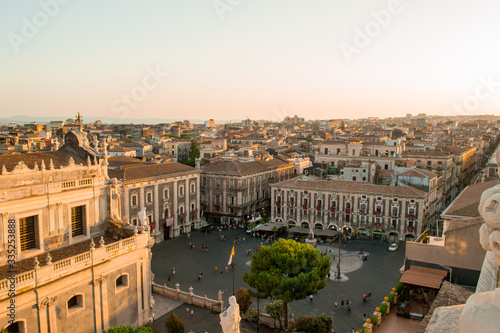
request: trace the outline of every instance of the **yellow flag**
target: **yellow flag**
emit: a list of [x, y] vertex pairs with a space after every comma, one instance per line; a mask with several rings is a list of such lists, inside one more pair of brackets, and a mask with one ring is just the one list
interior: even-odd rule
[[234, 245], [233, 245], [230, 258], [228, 264], [228, 266], [232, 264], [234, 255]]

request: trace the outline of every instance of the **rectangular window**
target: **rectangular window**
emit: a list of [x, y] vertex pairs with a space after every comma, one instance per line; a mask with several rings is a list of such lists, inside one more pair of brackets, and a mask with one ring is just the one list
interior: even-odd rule
[[146, 200], [148, 204], [152, 203], [152, 193], [150, 192], [146, 194]]
[[21, 251], [24, 251], [32, 249], [36, 247], [36, 241], [35, 226], [36, 216], [32, 216], [19, 219], [20, 229], [20, 239]]
[[132, 206], [136, 206], [138, 205], [137, 200], [137, 195], [132, 195], [131, 198], [131, 204]]
[[216, 195], [215, 196], [215, 204], [218, 205], [220, 204], [220, 195], [218, 194]]
[[84, 206], [77, 206], [71, 208], [71, 219], [72, 237], [75, 237], [84, 234], [83, 229], [83, 222]]
[[191, 183], [191, 193], [194, 194], [195, 192], [195, 183]]
[[165, 188], [164, 191], [164, 199], [169, 199], [169, 188]]
[[178, 192], [179, 190], [179, 196], [182, 197], [184, 196], [184, 186], [180, 186]]

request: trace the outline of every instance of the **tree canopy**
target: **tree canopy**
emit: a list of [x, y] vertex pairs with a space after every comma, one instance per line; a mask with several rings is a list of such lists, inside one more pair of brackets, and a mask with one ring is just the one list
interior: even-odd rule
[[327, 282], [327, 275], [331, 265], [329, 256], [322, 256], [319, 251], [309, 245], [290, 240], [281, 239], [271, 246], [262, 246], [259, 252], [253, 256], [251, 263], [251, 272], [243, 274], [243, 279], [248, 285], [257, 290], [257, 292], [253, 292], [253, 297], [266, 298], [271, 296], [284, 302], [285, 324], [285, 329], [287, 326], [287, 302], [302, 299], [312, 294], [326, 286]]

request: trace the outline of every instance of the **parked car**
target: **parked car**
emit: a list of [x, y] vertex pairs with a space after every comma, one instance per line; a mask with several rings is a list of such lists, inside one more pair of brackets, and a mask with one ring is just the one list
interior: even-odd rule
[[388, 249], [388, 251], [394, 252], [395, 251], [398, 249], [398, 244], [396, 243], [391, 243]]

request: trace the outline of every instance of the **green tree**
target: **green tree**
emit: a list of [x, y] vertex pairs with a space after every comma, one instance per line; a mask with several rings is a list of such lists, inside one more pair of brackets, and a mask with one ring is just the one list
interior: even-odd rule
[[326, 286], [327, 282], [326, 277], [329, 271], [331, 263], [328, 256], [322, 256], [319, 251], [306, 244], [299, 243], [293, 240], [280, 239], [271, 246], [262, 246], [260, 251], [252, 257], [251, 266], [251, 272], [243, 274], [243, 280], [250, 286], [256, 289], [256, 292], [251, 291], [252, 296], [262, 298], [266, 298], [270, 296], [283, 301], [283, 311], [284, 315], [285, 329], [288, 327], [288, 302], [303, 299]]
[[[276, 301], [268, 303], [265, 304], [264, 309], [265, 312], [270, 315], [270, 317], [274, 319], [274, 320], [278, 320], [280, 324], [280, 329], [281, 327], [281, 321], [284, 317], [283, 301], [281, 300], [276, 300]], [[287, 310], [289, 313], [290, 309], [289, 305]]]
[[166, 328], [168, 333], [184, 333], [185, 329], [183, 324], [181, 320], [173, 313], [167, 318], [167, 320], [165, 323]]
[[312, 317], [306, 316], [304, 317], [299, 317], [293, 324], [287, 332], [298, 332], [319, 333], [329, 333], [327, 325], [319, 316], [314, 316]]
[[250, 294], [247, 288], [240, 287], [236, 294], [236, 300], [240, 307], [240, 311], [244, 313], [245, 313], [252, 303], [253, 302]]
[[189, 159], [187, 164], [194, 167], [195, 165], [195, 159], [200, 157], [200, 152], [198, 148], [197, 149], [197, 144], [195, 140], [191, 140], [191, 145], [188, 153], [188, 157]]

